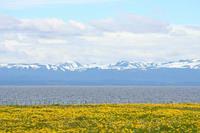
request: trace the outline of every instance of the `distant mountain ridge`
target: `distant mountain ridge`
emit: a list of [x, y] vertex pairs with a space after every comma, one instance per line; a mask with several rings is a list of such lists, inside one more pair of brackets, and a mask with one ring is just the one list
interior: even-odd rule
[[143, 62], [136, 62], [122, 61], [112, 64], [99, 65], [97, 64], [81, 64], [77, 62], [69, 62], [61, 64], [0, 64], [0, 85], [196, 85], [200, 86], [200, 60], [194, 59], [192, 60], [183, 60], [168, 62], [161, 63]]
[[196, 69], [200, 69], [200, 60], [194, 59], [190, 60], [183, 60], [167, 62], [162, 63], [144, 62], [138, 62], [124, 61], [120, 61], [114, 64], [107, 64], [103, 65], [93, 64], [88, 64], [84, 65], [77, 62], [69, 62], [61, 64], [37, 64], [39, 63], [31, 64], [0, 64], [0, 69], [40, 69], [44, 69], [56, 71], [84, 71], [90, 69], [100, 69], [107, 70], [105, 69], [116, 70], [120, 70], [139, 69], [143, 70], [150, 69], [171, 68], [180, 68]]

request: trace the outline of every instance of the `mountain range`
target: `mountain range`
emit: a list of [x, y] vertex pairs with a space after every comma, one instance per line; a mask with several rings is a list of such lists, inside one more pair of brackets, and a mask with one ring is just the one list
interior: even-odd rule
[[68, 62], [61, 64], [37, 64], [39, 63], [31, 64], [0, 64], [0, 85], [200, 85], [200, 60], [196, 59], [190, 60], [183, 60], [167, 62], [156, 63], [150, 62], [141, 62], [121, 61], [116, 63], [100, 65], [96, 64], [83, 64], [76, 62]]

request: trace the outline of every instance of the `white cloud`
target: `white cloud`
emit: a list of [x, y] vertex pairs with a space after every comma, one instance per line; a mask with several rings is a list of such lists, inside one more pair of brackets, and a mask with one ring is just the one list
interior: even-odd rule
[[161, 32], [168, 32], [169, 28], [169, 24], [167, 23], [156, 20], [150, 19], [152, 18], [148, 18], [141, 16], [140, 16], [133, 14], [127, 14], [129, 15], [121, 16], [120, 16], [116, 18], [111, 18], [95, 21], [94, 21], [90, 24], [96, 27], [96, 28], [104, 30], [110, 32], [120, 32], [127, 31], [137, 33], [144, 33]]
[[46, 19], [18, 19], [10, 17], [0, 17], [0, 63], [15, 62], [20, 62], [31, 63], [35, 62], [40, 63], [59, 63], [74, 60], [83, 63], [90, 63], [94, 62], [101, 63], [108, 63], [120, 60], [151, 61], [161, 61], [194, 58], [200, 58], [200, 26], [189, 26], [168, 24], [143, 17], [131, 15], [128, 15], [121, 18], [114, 18], [84, 23], [73, 20], [66, 22], [62, 20], [54, 18]]

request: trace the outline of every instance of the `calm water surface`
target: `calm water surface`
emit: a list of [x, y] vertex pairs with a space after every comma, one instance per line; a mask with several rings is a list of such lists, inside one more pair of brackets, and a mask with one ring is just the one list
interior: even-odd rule
[[189, 102], [193, 102], [197, 103], [200, 102], [200, 87], [171, 87], [167, 86], [163, 87], [158, 86], [154, 87], [142, 86], [131, 86], [127, 87], [123, 86], [118, 87], [110, 86], [103, 86], [99, 87], [93, 86], [94, 87], [80, 86], [81, 87], [69, 86], [29, 86], [18, 87], [12, 86], [2, 86], [0, 89], [0, 105], [17, 104], [21, 105], [42, 104], [81, 104], [98, 103], [96, 104], [103, 103], [169, 103], [173, 102], [176, 103]]

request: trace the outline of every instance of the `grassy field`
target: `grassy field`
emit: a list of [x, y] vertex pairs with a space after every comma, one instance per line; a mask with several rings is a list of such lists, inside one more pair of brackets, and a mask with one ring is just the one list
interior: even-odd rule
[[137, 133], [150, 132], [154, 133], [159, 132], [178, 132], [176, 133], [184, 132], [188, 133], [193, 132], [200, 132], [200, 104], [125, 104], [113, 105], [69, 105], [63, 106], [59, 105], [43, 106], [0, 106], [0, 132], [9, 132], [18, 133], [31, 132], [38, 133], [42, 132], [47, 133], [45, 132], [55, 133], [53, 132], [68, 133], [79, 132], [83, 133], [87, 132], [94, 133], [98, 132], [107, 133], [112, 133], [110, 132], [119, 133], [131, 133], [135, 132]]

